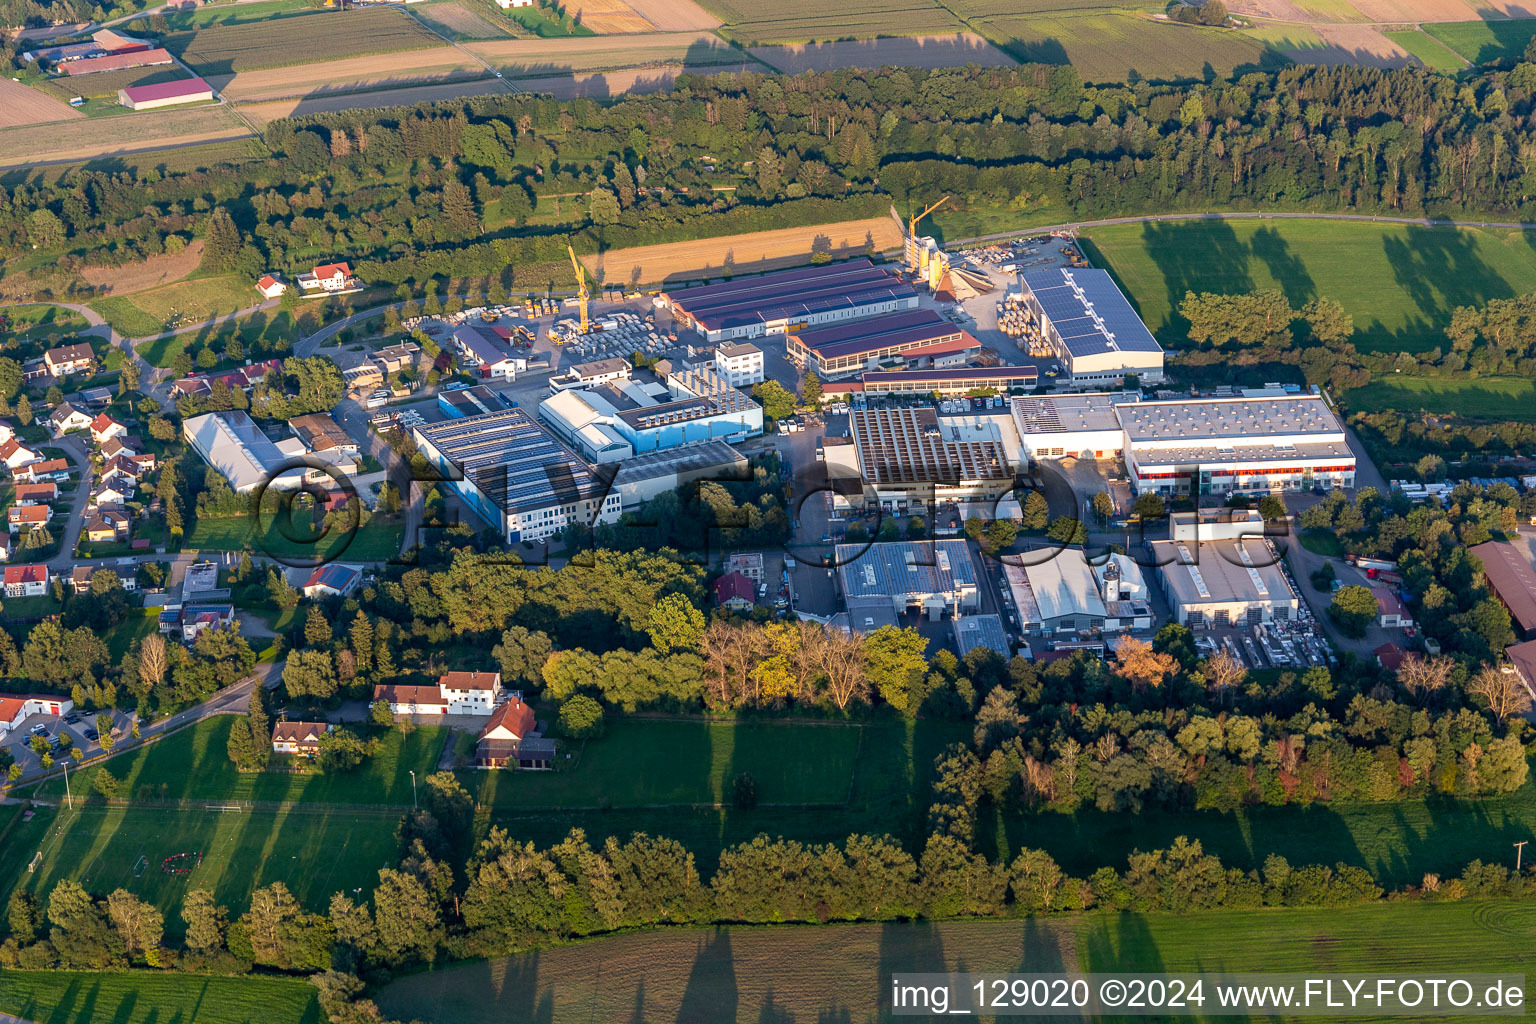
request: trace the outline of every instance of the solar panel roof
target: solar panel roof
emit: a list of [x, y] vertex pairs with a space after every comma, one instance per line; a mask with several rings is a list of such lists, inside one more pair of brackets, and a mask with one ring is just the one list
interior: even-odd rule
[[895, 299], [914, 294], [912, 287], [866, 259], [776, 272], [755, 277], [667, 292], [667, 299], [708, 329], [718, 330], [757, 322], [791, 318], [888, 299]]
[[1021, 281], [1030, 291], [1072, 355], [1087, 356], [1112, 351], [1160, 352], [1161, 348], [1105, 270], [1097, 269], [1059, 269], [1028, 272], [1021, 275]]
[[960, 328], [931, 310], [919, 309], [886, 315], [856, 322], [794, 332], [796, 339], [823, 359], [836, 358], [894, 346], [906, 346], [949, 336], [959, 337]]

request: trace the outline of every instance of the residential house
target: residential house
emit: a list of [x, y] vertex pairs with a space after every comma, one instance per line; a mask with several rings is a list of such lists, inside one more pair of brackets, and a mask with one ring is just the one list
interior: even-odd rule
[[101, 444], [100, 449], [103, 460], [110, 460], [120, 456], [132, 458], [136, 452], [132, 446], [127, 444], [124, 437], [114, 437]]
[[288, 423], [295, 436], [313, 453], [339, 451], [354, 455], [359, 454], [360, 446], [329, 414], [319, 413], [292, 418]]
[[155, 454], [151, 452], [134, 454], [128, 457], [137, 466], [141, 475], [154, 472], [157, 467], [157, 459]]
[[755, 594], [752, 582], [745, 576], [738, 572], [730, 572], [719, 577], [714, 584], [716, 604], [720, 607], [739, 612], [748, 612], [755, 604]]
[[449, 713], [458, 714], [487, 715], [493, 711], [501, 691], [501, 677], [499, 672], [453, 671], [439, 677], [438, 687], [449, 708]]
[[269, 299], [279, 297], [287, 291], [287, 285], [271, 273], [261, 276], [255, 287], [264, 297]]
[[69, 432], [88, 428], [92, 422], [92, 418], [66, 401], [53, 410], [49, 417], [49, 424], [55, 437], [59, 437]]
[[49, 375], [57, 378], [83, 372], [89, 372], [94, 368], [95, 357], [91, 346], [85, 342], [51, 348], [43, 355], [43, 361]]
[[196, 605], [168, 607], [160, 613], [158, 621], [159, 632], [167, 634], [179, 631], [183, 642], [190, 644], [205, 631], [228, 628], [234, 620], [234, 607], [228, 604], [200, 604]]
[[128, 539], [131, 521], [127, 513], [117, 508], [105, 508], [98, 506], [97, 512], [89, 516], [83, 529], [87, 541], [93, 543], [109, 543]]
[[5, 596], [9, 598], [36, 596], [46, 596], [51, 578], [47, 566], [40, 564], [8, 566], [4, 569], [4, 584]]
[[96, 444], [101, 445], [112, 439], [127, 435], [127, 427], [103, 411], [90, 421], [89, 426], [93, 440]]
[[0, 694], [0, 739], [22, 724], [27, 717], [34, 715], [62, 716], [71, 713], [74, 707], [71, 698], [49, 694]]
[[1401, 667], [1405, 653], [1397, 644], [1388, 642], [1381, 645], [1372, 652], [1378, 664], [1384, 669], [1390, 672], [1395, 672]]
[[23, 483], [15, 486], [13, 495], [15, 504], [23, 506], [42, 504], [49, 504], [57, 499], [57, 484], [52, 482], [31, 484]]
[[13, 473], [16, 479], [32, 482], [51, 481], [61, 482], [67, 479], [71, 467], [66, 459], [58, 458], [27, 463]]
[[332, 264], [316, 265], [310, 273], [298, 275], [297, 282], [303, 291], [339, 292], [345, 290], [352, 280], [349, 264], [344, 261]]
[[14, 547], [14, 543], [12, 538], [8, 531], [0, 531], [0, 562], [8, 561], [12, 554]]
[[[102, 567], [95, 565], [88, 564], [74, 566], [69, 577], [73, 593], [82, 594], [90, 590], [92, 580], [96, 574]], [[125, 575], [118, 573], [118, 584], [121, 589], [128, 592], [138, 591], [138, 583], [136, 575], [130, 573]]]
[[226, 371], [183, 378], [171, 383], [175, 398], [185, 395], [204, 396], [211, 394], [213, 383], [221, 381], [232, 391], [238, 389], [247, 392], [274, 372], [281, 372], [281, 362], [277, 360], [268, 360]]
[[420, 346], [414, 342], [404, 341], [382, 348], [373, 353], [370, 359], [384, 375], [398, 372], [403, 369], [416, 367], [421, 351]]
[[40, 461], [42, 457], [40, 452], [28, 447], [12, 437], [0, 444], [0, 459], [13, 473], [27, 464]]
[[135, 489], [132, 483], [114, 481], [102, 484], [90, 497], [90, 503], [91, 507], [99, 508], [111, 506], [122, 506], [133, 496]]
[[548, 769], [554, 759], [555, 749], [553, 742], [542, 736], [532, 709], [518, 696], [514, 696], [496, 708], [479, 735], [476, 748], [476, 764], [485, 768], [515, 767], [533, 769]]
[[447, 714], [448, 706], [439, 686], [426, 686], [381, 684], [374, 687], [373, 701], [383, 700], [387, 702], [392, 712], [396, 714]]
[[12, 425], [8, 422], [0, 421], [0, 444], [4, 444], [15, 438], [15, 431]]
[[100, 477], [103, 482], [120, 481], [131, 489], [142, 473], [141, 465], [133, 459], [122, 454], [105, 461]]
[[14, 534], [29, 531], [34, 528], [48, 524], [52, 517], [51, 506], [45, 505], [14, 505], [6, 511], [10, 532]]
[[315, 568], [300, 589], [305, 598], [321, 598], [350, 595], [357, 590], [361, 580], [361, 572], [356, 568], [336, 563], [331, 563]]
[[274, 752], [301, 756], [312, 757], [319, 753], [321, 736], [335, 728], [332, 724], [323, 722], [279, 721], [272, 726], [272, 747]]
[[1412, 627], [1413, 621], [1403, 602], [1392, 589], [1385, 587], [1370, 587], [1370, 591], [1378, 602], [1378, 623], [1383, 628], [1397, 628], [1406, 629]]

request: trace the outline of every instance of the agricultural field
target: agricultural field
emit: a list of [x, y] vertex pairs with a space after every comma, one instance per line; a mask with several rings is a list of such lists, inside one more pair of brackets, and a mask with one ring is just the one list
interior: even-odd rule
[[853, 7], [832, 7], [809, 0], [787, 0], [771, 5], [760, 5], [742, 0], [704, 0], [702, 6], [722, 21], [721, 34], [745, 45], [763, 45], [781, 43], [805, 43], [906, 35], [949, 34], [963, 30], [964, 26], [953, 12], [933, 0], [868, 0]]
[[85, 119], [61, 125], [40, 125], [0, 129], [0, 167], [33, 165], [45, 162], [84, 162], [201, 143], [254, 137], [251, 129], [224, 105], [215, 104], [183, 108], [173, 108], [127, 113], [117, 117]]
[[512, 33], [506, 26], [507, 22], [479, 5], [473, 5], [467, 0], [449, 0], [417, 6], [411, 13], [441, 34], [456, 41], [505, 39]]
[[1395, 43], [1409, 53], [1425, 66], [1436, 71], [1453, 72], [1460, 71], [1468, 66], [1468, 62], [1437, 39], [1423, 30], [1383, 31], [1383, 36]]
[[11, 128], [84, 118], [83, 113], [71, 107], [65, 102], [45, 92], [11, 80], [7, 77], [0, 77], [0, 129]]
[[370, 8], [343, 13], [322, 13], [241, 24], [201, 28], [167, 36], [162, 44], [205, 77], [229, 75], [266, 68], [293, 66], [365, 55], [414, 50], [441, 45], [442, 41], [401, 11], [387, 8]]
[[80, 272], [83, 279], [106, 295], [143, 291], [178, 281], [194, 272], [200, 264], [203, 251], [203, 242], [199, 239], [188, 243], [180, 252], [168, 253], [116, 267], [84, 267]]
[[1497, 0], [1491, 3], [1480, 0], [1235, 0], [1229, 7], [1232, 13], [1245, 17], [1294, 22], [1401, 24], [1405, 27], [1424, 22], [1464, 21], [1486, 15], [1496, 18], [1526, 16], [1523, 0]]
[[1317, 26], [1314, 30], [1322, 42], [1321, 48], [1295, 52], [1283, 51], [1286, 56], [1300, 63], [1373, 67], [1389, 69], [1407, 67], [1415, 62], [1409, 52], [1374, 26]]
[[974, 20], [971, 25], [1020, 62], [1072, 64], [1087, 82], [1121, 82], [1134, 75], [1149, 80], [1200, 79], [1209, 65], [1222, 78], [1239, 68], [1271, 66], [1285, 61], [1258, 42], [1238, 32], [1153, 21], [1143, 15], [1121, 11], [1097, 11], [1039, 16], [1007, 16]]
[[437, 46], [431, 48], [321, 62], [295, 67], [287, 67], [241, 72], [230, 77], [213, 77], [209, 82], [227, 98], [241, 102], [324, 96], [329, 94], [395, 89], [421, 84], [438, 84], [464, 78], [480, 79], [487, 75], [482, 64], [456, 48]]
[[1507, 21], [1468, 21], [1425, 25], [1424, 30], [1454, 52], [1475, 64], [1520, 56], [1531, 39], [1536, 37], [1536, 18]]
[[1184, 326], [1175, 309], [1188, 291], [1238, 293], [1278, 288], [1297, 306], [1322, 295], [1340, 301], [1354, 316], [1357, 344], [1362, 351], [1423, 352], [1445, 343], [1442, 332], [1455, 307], [1536, 292], [1536, 236], [1517, 231], [1382, 224], [1355, 221], [1238, 219], [1168, 221], [1087, 229], [1091, 261], [1112, 271], [1151, 329], [1168, 340], [1180, 339]]
[[1420, 411], [1441, 414], [1449, 414], [1468, 419], [1509, 420], [1530, 420], [1536, 417], [1536, 381], [1527, 378], [1507, 377], [1470, 378], [1462, 376], [1450, 378], [1428, 378], [1393, 375], [1347, 393], [1341, 400], [1351, 409], [1372, 411], [1391, 408], [1408, 413]]
[[179, 31], [214, 25], [235, 25], [260, 22], [268, 22], [278, 18], [315, 13], [315, 7], [307, 0], [265, 0], [261, 2], [222, 3], [206, 4], [191, 10], [167, 14], [166, 18], [173, 30]]
[[232, 274], [179, 282], [137, 292], [130, 296], [117, 296], [95, 300], [90, 306], [121, 334], [135, 338], [156, 335], [184, 324], [198, 323], [211, 318], [223, 316], [255, 306], [264, 300], [249, 281]]
[[990, 972], [1379, 970], [1385, 963], [1402, 972], [1451, 970], [1522, 971], [1536, 930], [1536, 904], [1504, 903], [1404, 903], [1333, 909], [1204, 912], [1179, 916], [1163, 914], [1098, 914], [1012, 921], [661, 930], [577, 943], [513, 958], [465, 964], [403, 977], [385, 986], [376, 998], [386, 1015], [444, 1024], [570, 1024], [592, 1020], [689, 1020], [836, 1021], [886, 1019], [889, 973], [902, 970]]
[[693, 0], [628, 0], [628, 4], [660, 32], [708, 31], [720, 27], [721, 21]]
[[158, 1024], [169, 1020], [182, 1024], [318, 1024], [323, 1019], [314, 988], [303, 978], [251, 977], [210, 977], [166, 971], [99, 973], [56, 971], [7, 971], [0, 975], [0, 1013], [50, 1024]]
[[877, 253], [901, 246], [901, 230], [889, 216], [833, 224], [817, 225], [613, 250], [602, 254], [581, 257], [587, 268], [600, 280], [612, 284], [659, 284], [669, 280], [719, 274], [727, 265], [735, 273], [757, 272], [807, 262], [818, 238], [826, 240], [835, 259], [860, 255], [872, 245]]
[[119, 89], [134, 86], [184, 80], [191, 77], [185, 70], [173, 65], [122, 69], [117, 71], [107, 71], [59, 79], [50, 79], [45, 86], [48, 91], [66, 100], [77, 95], [89, 99], [106, 99], [111, 101], [110, 106], [117, 106], [117, 94]]
[[[592, 37], [570, 42], [554, 48], [545, 40], [509, 40], [466, 43], [463, 47], [514, 78], [547, 78], [623, 69], [718, 65], [725, 67], [740, 67], [749, 63], [743, 55], [712, 35], [684, 33], [653, 33], [612, 37]], [[531, 91], [541, 91], [526, 83], [518, 86]]]
[[237, 164], [271, 155], [255, 136], [248, 138], [139, 153], [127, 154], [120, 157], [0, 170], [0, 184], [9, 187], [24, 183], [35, 184], [62, 180], [74, 168], [125, 170], [154, 168], [165, 174], [207, 169], [222, 163]]
[[782, 72], [792, 74], [808, 71], [823, 71], [848, 67], [877, 67], [891, 65], [931, 68], [962, 67], [969, 63], [984, 65], [1011, 65], [1015, 63], [1010, 57], [975, 33], [955, 33], [947, 35], [914, 36], [758, 47], [748, 49], [753, 57]]
[[569, 0], [563, 5], [567, 14], [579, 24], [597, 34], [647, 33], [655, 31], [655, 27], [624, 0]]
[[364, 92], [353, 92], [330, 95], [241, 104], [240, 109], [243, 115], [263, 125], [275, 119], [309, 114], [332, 112], [363, 107], [374, 108], [412, 105], [416, 103], [508, 92], [508, 87], [500, 80], [487, 77], [476, 80]]

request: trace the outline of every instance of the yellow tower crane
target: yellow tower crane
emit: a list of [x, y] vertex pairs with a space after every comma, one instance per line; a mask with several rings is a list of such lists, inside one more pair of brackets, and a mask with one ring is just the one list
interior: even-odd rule
[[947, 195], [925, 208], [922, 212], [911, 217], [908, 224], [909, 266], [915, 270], [918, 264], [917, 251], [917, 237], [916, 232], [918, 222], [949, 200], [951, 196]]
[[585, 273], [574, 252], [573, 247], [568, 244], [568, 250], [572, 266], [577, 279], [580, 319], [580, 333], [584, 335], [589, 332], [589, 294], [587, 289]]

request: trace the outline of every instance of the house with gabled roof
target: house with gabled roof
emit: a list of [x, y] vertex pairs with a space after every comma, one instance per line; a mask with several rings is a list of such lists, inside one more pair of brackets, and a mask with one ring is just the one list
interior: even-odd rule
[[49, 423], [55, 437], [60, 437], [69, 432], [88, 428], [91, 424], [92, 418], [66, 401], [59, 404], [49, 416]]
[[96, 444], [101, 445], [114, 438], [125, 436], [129, 429], [123, 424], [117, 421], [107, 413], [102, 412], [89, 422], [89, 429]]
[[0, 444], [0, 460], [13, 472], [30, 463], [39, 461], [43, 458], [40, 452], [25, 445], [13, 437]]
[[13, 499], [15, 504], [21, 506], [44, 504], [50, 504], [57, 499], [57, 484], [50, 481], [42, 483], [21, 483], [14, 486]]
[[297, 282], [304, 291], [340, 292], [347, 288], [352, 279], [350, 268], [347, 262], [317, 265], [308, 273], [298, 275]]
[[306, 598], [321, 598], [350, 595], [356, 591], [361, 581], [361, 571], [354, 567], [336, 563], [330, 563], [315, 568], [300, 589]]
[[11, 598], [47, 595], [50, 579], [49, 568], [43, 564], [31, 564], [5, 567], [3, 576], [5, 596]]
[[485, 768], [514, 767], [532, 769], [549, 769], [555, 755], [554, 742], [542, 736], [532, 709], [517, 696], [513, 696], [496, 708], [479, 735], [476, 748], [476, 765]]
[[439, 715], [448, 713], [448, 706], [439, 686], [380, 684], [374, 687], [373, 701], [385, 700], [394, 714], [418, 714]]
[[10, 533], [25, 532], [48, 523], [52, 517], [52, 508], [45, 504], [35, 504], [33, 505], [14, 505], [7, 510], [7, 517]]
[[89, 372], [94, 368], [95, 360], [94, 352], [88, 343], [76, 343], [49, 349], [42, 358], [48, 373], [54, 377], [62, 377], [82, 372]]
[[451, 671], [439, 677], [438, 687], [451, 714], [487, 715], [492, 713], [501, 693], [501, 677], [499, 672], [465, 671]]
[[70, 468], [69, 462], [62, 458], [29, 462], [13, 472], [15, 479], [36, 482], [49, 480], [60, 481], [67, 479]]
[[266, 298], [270, 299], [279, 297], [286, 292], [288, 286], [274, 275], [269, 273], [262, 276], [258, 281], [256, 285], [257, 290]]
[[300, 756], [313, 757], [319, 753], [321, 737], [335, 728], [327, 722], [279, 721], [272, 726], [272, 747], [274, 752]]
[[714, 584], [716, 603], [719, 607], [741, 612], [750, 611], [755, 604], [755, 592], [751, 580], [739, 572], [729, 572], [719, 577]]

